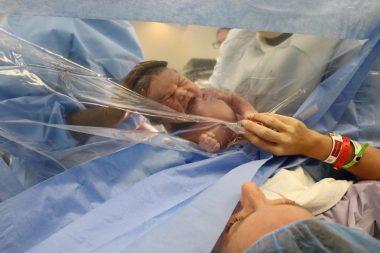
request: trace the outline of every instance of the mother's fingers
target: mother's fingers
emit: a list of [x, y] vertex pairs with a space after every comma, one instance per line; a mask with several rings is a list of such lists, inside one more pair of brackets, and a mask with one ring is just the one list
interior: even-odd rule
[[273, 152], [274, 149], [275, 151], [276, 145], [276, 144], [266, 141], [260, 138], [259, 137], [249, 133], [247, 133], [243, 135], [247, 140], [257, 147], [261, 149], [265, 150], [269, 152]]
[[250, 119], [252, 120], [260, 122], [266, 125], [267, 127], [275, 129], [279, 131], [281, 131], [286, 130], [287, 126], [286, 124], [282, 122], [281, 118], [279, 118], [275, 117], [275, 114], [270, 114], [262, 113], [260, 114], [256, 114]]
[[249, 132], [257, 136], [266, 141], [277, 143], [281, 138], [281, 134], [265, 126], [259, 124], [255, 122], [248, 120], [242, 120], [241, 123], [244, 128]]
[[289, 116], [279, 115], [281, 114], [269, 113], [261, 113], [263, 114], [271, 116], [279, 120], [285, 124], [291, 124], [297, 121], [299, 121], [294, 118]]

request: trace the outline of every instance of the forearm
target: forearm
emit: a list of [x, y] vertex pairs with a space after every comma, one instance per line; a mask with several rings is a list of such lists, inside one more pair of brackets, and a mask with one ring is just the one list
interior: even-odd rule
[[[113, 127], [119, 124], [126, 116], [126, 112], [115, 108], [102, 107], [98, 107], [98, 108], [82, 110], [70, 113], [67, 118], [67, 123], [71, 125], [89, 126], [98, 127]], [[78, 140], [82, 140], [86, 139], [89, 135], [83, 133], [73, 132], [73, 136]]]
[[[258, 147], [277, 155], [281, 156], [286, 155], [302, 155], [323, 161], [328, 157], [333, 146], [333, 142], [329, 136], [321, 134], [308, 128], [304, 123], [296, 119], [282, 115], [267, 113], [257, 113], [249, 116], [249, 120], [243, 120], [241, 123], [247, 132], [244, 135], [250, 142]], [[380, 180], [380, 150], [372, 147], [366, 149], [360, 161], [354, 166], [347, 170], [362, 179]], [[351, 162], [355, 155], [354, 148], [351, 143], [350, 153], [345, 162]]]
[[89, 126], [100, 127], [112, 127], [117, 125], [125, 116], [125, 111], [113, 108], [103, 107], [97, 107], [99, 108], [82, 110], [70, 113], [67, 120], [68, 124], [75, 125]]
[[[372, 147], [368, 147], [365, 152], [362, 158], [358, 163], [347, 170], [353, 174], [361, 179], [365, 179], [380, 180], [380, 150], [376, 148]], [[328, 157], [332, 147], [332, 141], [329, 136], [320, 134], [314, 131], [311, 131], [310, 136], [310, 140], [307, 146], [306, 146], [304, 155], [323, 161]], [[355, 157], [353, 145], [350, 150], [351, 153], [348, 157], [346, 162], [350, 161]]]

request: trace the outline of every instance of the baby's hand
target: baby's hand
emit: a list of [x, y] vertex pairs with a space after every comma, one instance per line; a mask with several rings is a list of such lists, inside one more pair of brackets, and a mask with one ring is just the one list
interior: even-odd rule
[[253, 118], [256, 113], [257, 115], [257, 111], [249, 110], [251, 111], [247, 111], [242, 115], [242, 119], [249, 119]]
[[221, 147], [221, 146], [217, 139], [216, 138], [215, 134], [211, 132], [207, 132], [202, 134], [199, 136], [199, 146], [206, 151], [211, 153], [215, 153], [219, 151]]

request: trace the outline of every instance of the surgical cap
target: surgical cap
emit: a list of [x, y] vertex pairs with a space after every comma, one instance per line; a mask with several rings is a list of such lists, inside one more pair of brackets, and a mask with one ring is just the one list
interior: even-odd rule
[[380, 246], [380, 242], [361, 231], [325, 221], [314, 219], [316, 220], [307, 220], [291, 224], [283, 227], [267, 235], [249, 247], [246, 251], [250, 253], [257, 252], [287, 252], [291, 253], [304, 252], [378, 252]]

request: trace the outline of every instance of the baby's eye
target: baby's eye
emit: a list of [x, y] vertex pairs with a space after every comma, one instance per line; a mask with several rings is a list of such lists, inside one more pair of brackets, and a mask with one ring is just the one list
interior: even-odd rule
[[166, 101], [172, 98], [173, 98], [174, 94], [175, 96], [175, 90], [174, 92], [170, 92], [165, 95], [161, 100], [162, 101]]

